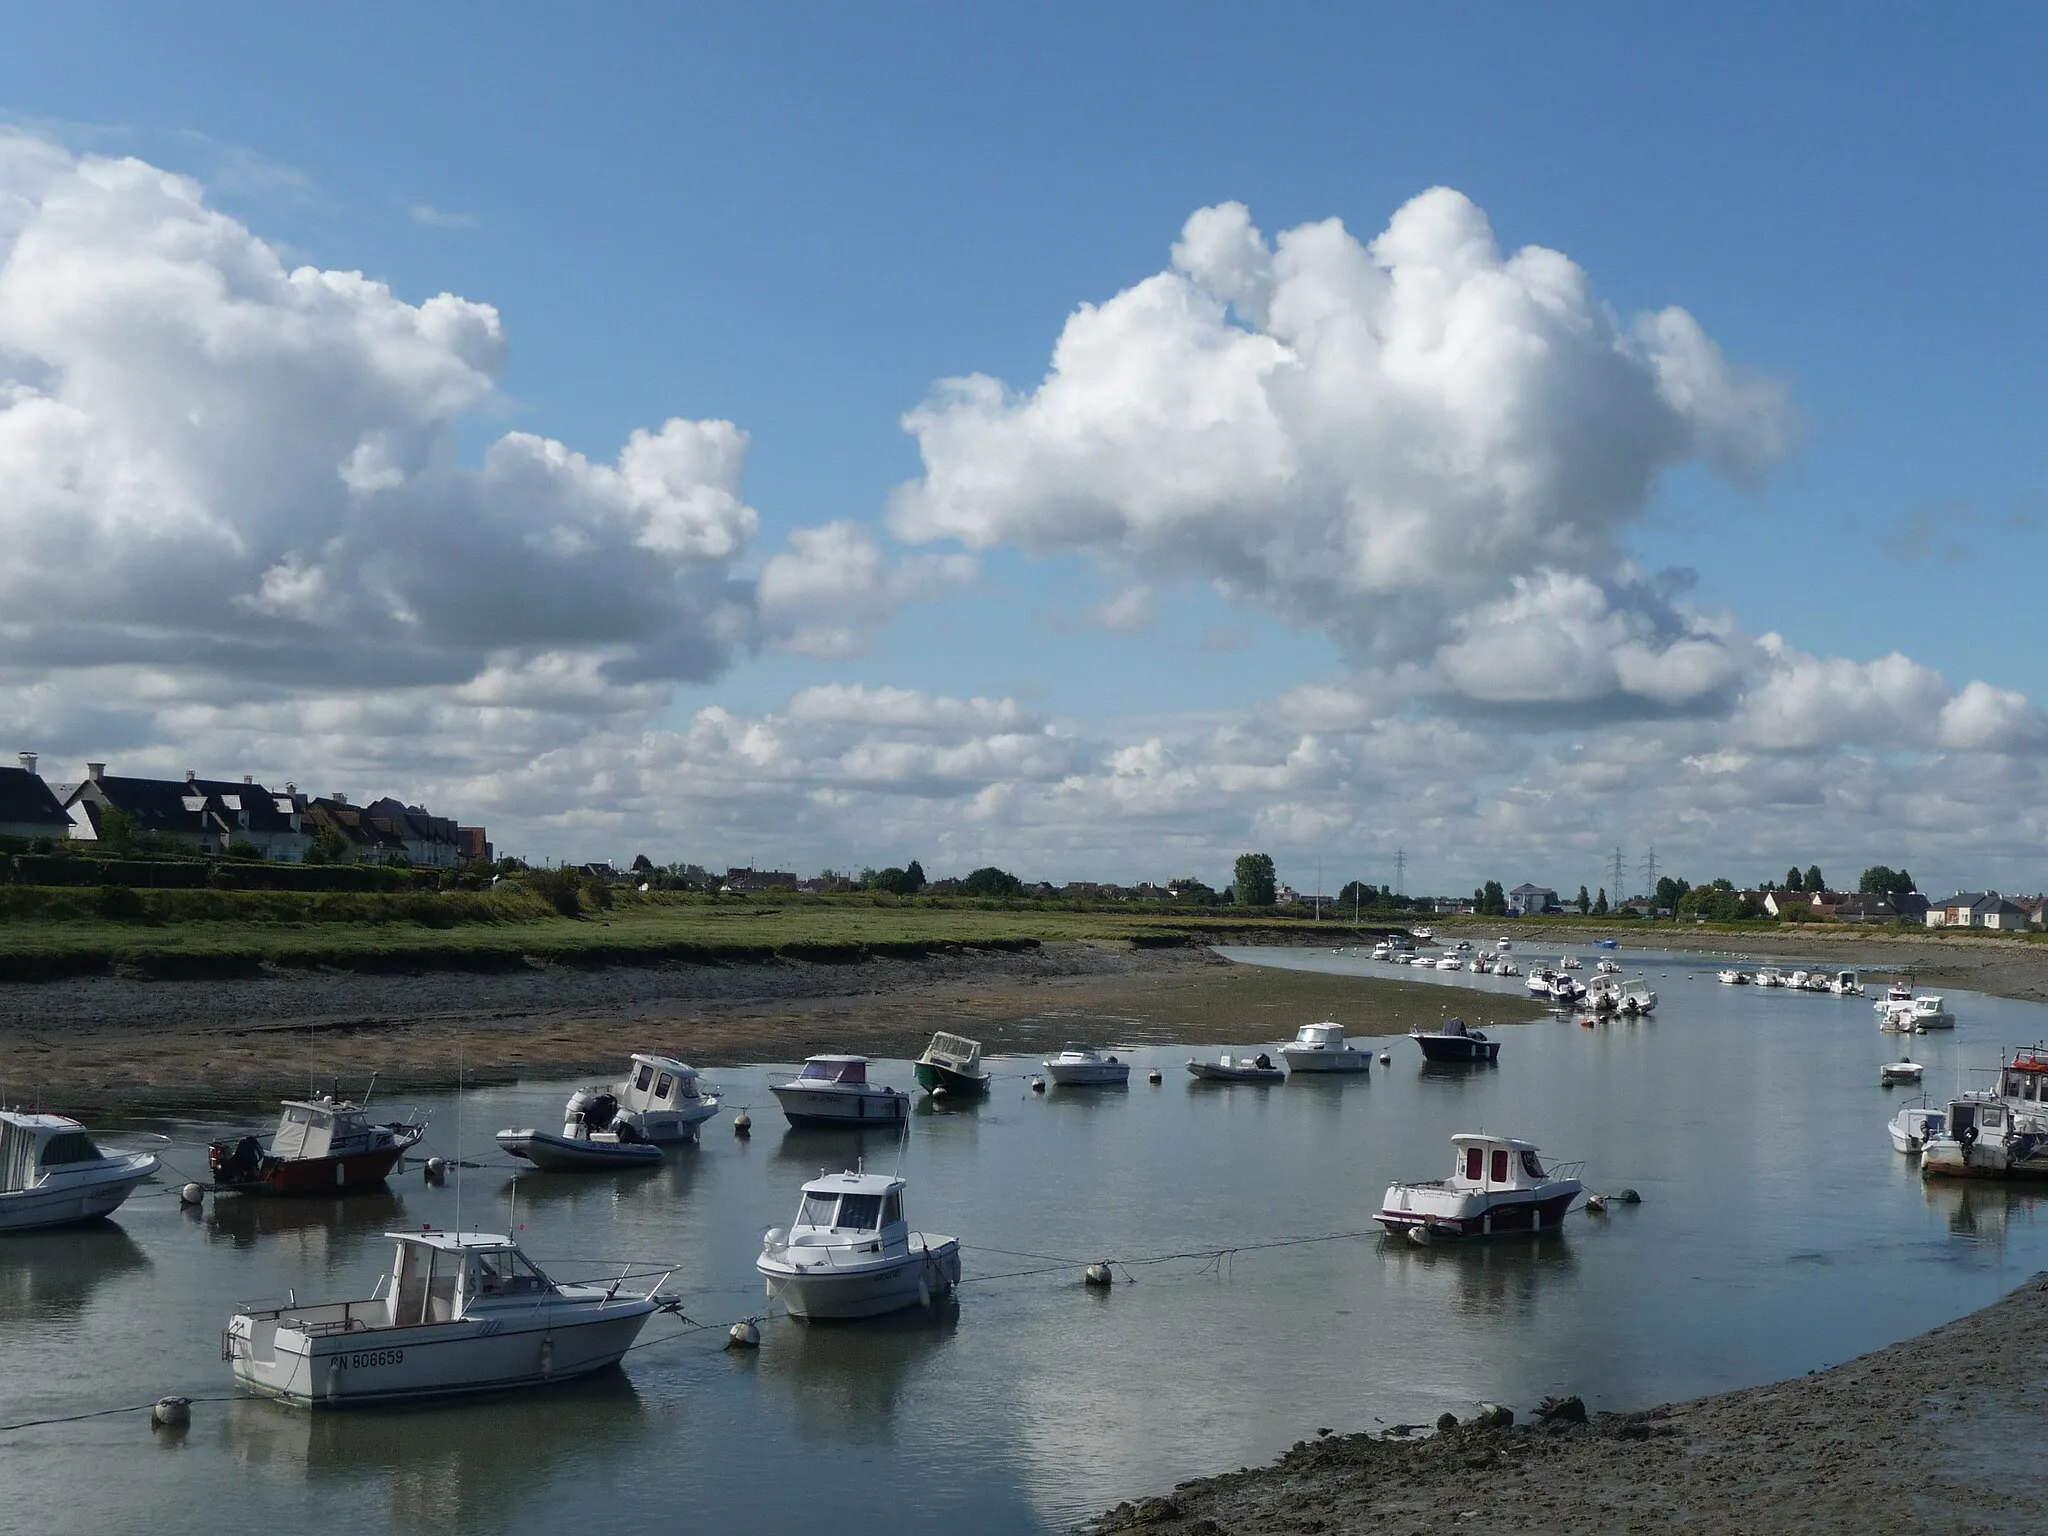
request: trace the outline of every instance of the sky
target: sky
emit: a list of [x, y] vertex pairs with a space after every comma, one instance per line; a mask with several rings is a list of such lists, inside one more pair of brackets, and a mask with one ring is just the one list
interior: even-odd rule
[[1937, 885], [2039, 889], [2048, 664], [2034, 622], [2044, 553], [2041, 18], [2024, 10], [1602, 6], [1441, 14], [1400, 7], [600, 8], [449, 6], [256, 15], [124, 6], [8, 7], [0, 111], [0, 749], [41, 752], [43, 770], [255, 776], [427, 804], [526, 856], [846, 869], [920, 859], [934, 876], [994, 862], [1036, 879], [1224, 879], [1237, 852], [1269, 850], [1295, 886], [1363, 879], [1449, 893], [1488, 879], [1602, 887], [1608, 862], [1749, 884], [1818, 862], [1838, 884], [1881, 862]]

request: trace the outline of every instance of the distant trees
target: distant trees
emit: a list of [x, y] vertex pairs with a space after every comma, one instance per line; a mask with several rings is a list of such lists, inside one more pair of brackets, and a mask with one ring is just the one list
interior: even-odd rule
[[1733, 921], [1757, 918], [1764, 915], [1762, 908], [1742, 895], [1728, 879], [1718, 878], [1707, 885], [1690, 889], [1681, 898], [1678, 909], [1681, 914], [1713, 921]]
[[1500, 881], [1490, 880], [1474, 892], [1474, 902], [1477, 913], [1484, 916], [1498, 916], [1505, 915], [1507, 908], [1506, 895]]
[[1578, 891], [1575, 904], [1578, 912], [1582, 915], [1587, 915], [1591, 909], [1591, 900], [1587, 888], [1582, 884]]
[[1892, 897], [1913, 892], [1917, 887], [1909, 871], [1903, 868], [1894, 870], [1887, 866], [1877, 865], [1866, 869], [1860, 878], [1858, 886], [1859, 893]]
[[968, 896], [991, 899], [1014, 899], [1022, 894], [1024, 886], [1020, 878], [995, 866], [985, 866], [971, 872], [961, 883], [961, 891]]
[[906, 868], [891, 867], [880, 870], [864, 870], [861, 883], [865, 889], [901, 896], [916, 895], [927, 883], [920, 861], [913, 859]]
[[1249, 906], [1273, 906], [1276, 900], [1277, 882], [1275, 865], [1271, 855], [1263, 853], [1248, 853], [1238, 856], [1234, 868], [1234, 883], [1238, 904]]
[[1687, 881], [1668, 876], [1658, 878], [1654, 894], [1656, 904], [1659, 909], [1677, 912], [1683, 899], [1692, 888]]
[[1788, 892], [1802, 892], [1805, 888], [1803, 875], [1796, 865], [1789, 869], [1784, 883], [1781, 889]]
[[1809, 866], [1804, 876], [1805, 890], [1810, 893], [1818, 893], [1825, 892], [1827, 888], [1820, 866], [1816, 865]]
[[1609, 904], [1607, 894], [1604, 887], [1600, 887], [1592, 909], [1592, 915], [1607, 915], [1609, 911]]
[[656, 868], [650, 858], [644, 852], [636, 855], [632, 861], [631, 868], [635, 874], [645, 875], [653, 872]]

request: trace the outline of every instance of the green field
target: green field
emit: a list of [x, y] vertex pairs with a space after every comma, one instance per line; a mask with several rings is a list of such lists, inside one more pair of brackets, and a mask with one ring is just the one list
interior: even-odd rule
[[847, 964], [872, 956], [910, 957], [956, 948], [1018, 948], [1066, 939], [1168, 945], [1192, 942], [1350, 942], [1359, 932], [1346, 923], [1255, 917], [1227, 910], [1216, 915], [851, 897], [729, 898], [620, 892], [609, 909], [566, 918], [526, 891], [416, 895], [195, 891], [147, 892], [123, 920], [105, 917], [97, 892], [14, 887], [0, 893], [0, 978], [28, 980], [109, 971], [164, 977], [245, 975], [265, 966], [383, 971], [426, 969], [502, 970], [536, 962], [574, 965], [752, 962], [781, 958]]

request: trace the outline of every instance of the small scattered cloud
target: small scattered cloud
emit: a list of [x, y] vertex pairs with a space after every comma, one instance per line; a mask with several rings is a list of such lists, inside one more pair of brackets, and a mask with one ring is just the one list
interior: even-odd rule
[[2037, 508], [2022, 506], [2002, 515], [1987, 513], [1965, 499], [1959, 498], [1909, 509], [1893, 521], [1879, 536], [1879, 546], [1883, 553], [1901, 565], [1915, 566], [1933, 562], [1955, 565], [1987, 552], [1998, 534], [2026, 535], [2041, 531], [2048, 523]]
[[414, 222], [427, 227], [449, 230], [467, 230], [476, 228], [480, 222], [475, 214], [441, 210], [430, 203], [411, 203], [409, 213]]

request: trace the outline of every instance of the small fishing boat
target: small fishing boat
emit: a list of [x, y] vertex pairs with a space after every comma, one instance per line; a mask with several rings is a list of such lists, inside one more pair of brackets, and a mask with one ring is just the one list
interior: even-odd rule
[[86, 1221], [106, 1216], [122, 1205], [135, 1187], [158, 1171], [159, 1161], [153, 1154], [102, 1151], [79, 1121], [63, 1115], [0, 1110], [0, 1232], [31, 1230]]
[[1751, 984], [1755, 979], [1749, 972], [1738, 969], [1725, 969], [1719, 972], [1718, 977], [1720, 984], [1734, 986]]
[[869, 1058], [856, 1055], [820, 1055], [809, 1057], [795, 1081], [770, 1086], [791, 1126], [809, 1128], [861, 1126], [875, 1124], [901, 1125], [907, 1118], [909, 1096], [891, 1087], [872, 1084], [868, 1079]]
[[568, 1121], [560, 1134], [532, 1128], [500, 1130], [494, 1137], [499, 1148], [509, 1154], [532, 1162], [536, 1168], [550, 1172], [601, 1172], [657, 1166], [665, 1159], [660, 1146], [640, 1140], [629, 1125], [595, 1132], [578, 1118]]
[[1625, 984], [1620, 991], [1619, 1011], [1626, 1017], [1645, 1017], [1656, 1010], [1659, 995], [1648, 986], [1647, 979], [1639, 977]]
[[1521, 969], [1512, 958], [1502, 957], [1498, 962], [1496, 968], [1496, 975], [1504, 977], [1515, 977], [1521, 975]]
[[624, 1141], [664, 1144], [698, 1141], [701, 1126], [721, 1109], [719, 1097], [700, 1091], [698, 1070], [671, 1058], [643, 1053], [631, 1054], [628, 1077], [607, 1087], [579, 1088], [565, 1104], [565, 1124], [580, 1123], [593, 1133], [616, 1131]]
[[1910, 1005], [1914, 997], [1914, 987], [1909, 980], [1895, 982], [1873, 1002], [1874, 1010], [1881, 1015], [1897, 1005]]
[[1576, 956], [1561, 956], [1557, 969], [1568, 972], [1583, 969], [1583, 962]]
[[970, 1096], [985, 1093], [992, 1079], [980, 1066], [981, 1046], [979, 1042], [945, 1032], [937, 1032], [914, 1067], [917, 1083], [929, 1093], [943, 1092], [951, 1096]]
[[1780, 970], [1774, 967], [1762, 967], [1754, 974], [1754, 985], [1768, 989], [1783, 988], [1786, 984], [1786, 978]]
[[1499, 936], [1496, 941], [1496, 950], [1503, 953], [1513, 949], [1513, 944], [1510, 938], [1506, 936]]
[[1222, 1054], [1215, 1062], [1191, 1060], [1186, 1063], [1188, 1073], [1201, 1080], [1237, 1083], [1276, 1083], [1284, 1080], [1286, 1072], [1274, 1064], [1265, 1052], [1248, 1058]]
[[771, 1301], [781, 1301], [792, 1316], [809, 1321], [869, 1318], [933, 1302], [947, 1295], [961, 1280], [960, 1244], [957, 1238], [910, 1231], [903, 1213], [903, 1178], [851, 1172], [822, 1176], [803, 1184], [799, 1210], [790, 1228], [768, 1230], [756, 1265]]
[[1439, 1063], [1492, 1063], [1497, 1061], [1500, 1045], [1481, 1031], [1469, 1029], [1460, 1018], [1451, 1018], [1444, 1021], [1436, 1032], [1417, 1030], [1411, 1032], [1411, 1037], [1418, 1045], [1427, 1061]]
[[1811, 973], [1804, 969], [1795, 969], [1786, 979], [1786, 984], [1790, 989], [1799, 990], [1805, 990], [1808, 985]]
[[1596, 962], [1594, 969], [1595, 975], [1610, 976], [1619, 975], [1622, 969], [1616, 961], [1604, 957]]
[[1439, 972], [1451, 972], [1462, 971], [1464, 967], [1464, 961], [1454, 954], [1448, 954], [1435, 960], [1434, 967]]
[[1112, 1055], [1104, 1055], [1086, 1044], [1068, 1043], [1056, 1056], [1041, 1063], [1054, 1085], [1068, 1087], [1091, 1086], [1127, 1086], [1131, 1066]]
[[213, 1188], [220, 1192], [275, 1195], [344, 1193], [381, 1187], [407, 1151], [426, 1134], [424, 1121], [373, 1123], [364, 1107], [329, 1094], [317, 1098], [282, 1101], [279, 1125], [267, 1144], [254, 1135], [218, 1140], [210, 1144], [209, 1159]]
[[1911, 1027], [1915, 1033], [1954, 1029], [1956, 1025], [1955, 1015], [1947, 1009], [1943, 995], [1921, 994], [1914, 998], [1908, 1011]]
[[1360, 1051], [1346, 1044], [1345, 1030], [1341, 1024], [1327, 1021], [1300, 1026], [1295, 1039], [1280, 1047], [1280, 1054], [1289, 1073], [1346, 1073], [1369, 1074], [1372, 1059], [1370, 1051]]
[[1539, 965], [1531, 969], [1525, 981], [1525, 990], [1531, 994], [1548, 999], [1551, 995], [1552, 983], [1556, 974], [1551, 968]]
[[1881, 1086], [1888, 1087], [1920, 1083], [1925, 1067], [1903, 1055], [1900, 1060], [1884, 1064], [1881, 1069]]
[[1622, 1000], [1622, 985], [1615, 977], [1607, 975], [1597, 975], [1584, 991], [1583, 1005], [1595, 1014], [1620, 1012]]
[[1828, 989], [1839, 996], [1862, 996], [1865, 989], [1856, 972], [1852, 970], [1841, 970], [1836, 973]]
[[1910, 1001], [1903, 1003], [1893, 1003], [1880, 1010], [1879, 1026], [1881, 1031], [1889, 1033], [1912, 1033], [1914, 1029], [1912, 1017], [1912, 1005]]
[[231, 1318], [221, 1341], [238, 1386], [300, 1407], [321, 1408], [404, 1401], [538, 1386], [590, 1374], [618, 1364], [654, 1312], [673, 1306], [653, 1287], [643, 1296], [620, 1295], [621, 1286], [556, 1284], [530, 1262], [508, 1235], [429, 1231], [386, 1233], [398, 1245], [395, 1262], [366, 1299], [304, 1305], [291, 1300], [249, 1304]]
[[1949, 1101], [1944, 1130], [1927, 1138], [1922, 1147], [1921, 1173], [1924, 1178], [1983, 1178], [2048, 1177], [2048, 1119], [2036, 1107], [2013, 1104], [1998, 1095], [1974, 1092]]
[[1370, 956], [1374, 961], [1387, 962], [1393, 959], [1394, 952], [1392, 946], [1384, 941], [1374, 946]]
[[1947, 1108], [1928, 1105], [1923, 1095], [1920, 1101], [1902, 1108], [1888, 1123], [1888, 1132], [1894, 1149], [1901, 1154], [1918, 1155], [1930, 1137], [1942, 1134], [1946, 1129]]
[[1473, 1132], [1453, 1135], [1454, 1167], [1450, 1178], [1390, 1184], [1377, 1219], [1388, 1232], [1423, 1244], [1437, 1239], [1557, 1230], [1583, 1187], [1576, 1175], [1578, 1164], [1545, 1168], [1533, 1143]]
[[1549, 990], [1552, 1006], [1563, 1008], [1573, 1008], [1588, 998], [1588, 989], [1574, 978], [1566, 975], [1557, 975], [1552, 978]]
[[1611, 950], [1619, 950], [1619, 940], [1611, 938], [1603, 938], [1595, 941], [1595, 947]]

